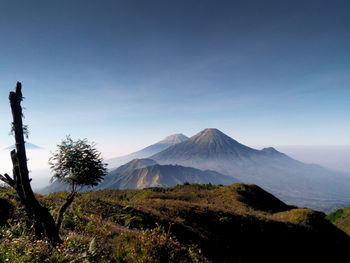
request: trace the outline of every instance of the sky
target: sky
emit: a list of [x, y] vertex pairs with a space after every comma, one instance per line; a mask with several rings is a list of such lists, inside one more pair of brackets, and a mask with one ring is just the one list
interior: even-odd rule
[[[115, 157], [132, 152], [160, 140], [170, 134], [179, 133], [191, 136], [208, 127], [215, 127], [242, 143], [252, 147], [319, 146], [350, 146], [350, 2], [335, 0], [292, 0], [208, 1], [204, 0], [94, 1], [85, 0], [65, 1], [34, 1], [2, 0], [0, 7], [0, 149], [13, 145], [13, 138], [9, 136], [11, 116], [7, 93], [15, 87], [17, 80], [23, 84], [25, 124], [29, 126], [30, 134], [29, 141], [44, 149], [31, 150], [33, 156], [30, 164], [33, 169], [47, 169], [48, 155], [69, 133], [73, 139], [84, 138], [95, 142], [105, 158]], [[0, 166], [8, 172], [8, 152], [0, 150]]]

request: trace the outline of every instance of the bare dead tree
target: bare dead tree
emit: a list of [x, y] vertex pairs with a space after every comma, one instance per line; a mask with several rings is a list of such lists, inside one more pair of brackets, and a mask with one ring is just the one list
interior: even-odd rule
[[13, 178], [7, 174], [1, 175], [0, 173], [0, 179], [16, 190], [21, 202], [24, 206], [29, 218], [33, 220], [36, 234], [47, 237], [52, 243], [60, 243], [61, 241], [59, 234], [59, 229], [56, 225], [55, 222], [48, 209], [42, 206], [36, 198], [32, 190], [30, 182], [27, 164], [27, 159], [25, 147], [24, 135], [27, 127], [23, 126], [22, 117], [23, 117], [21, 103], [23, 99], [21, 88], [22, 88], [21, 83], [17, 82], [16, 88], [15, 92], [10, 92], [9, 98], [13, 117], [12, 128], [14, 135], [16, 144], [15, 150], [11, 150], [11, 158], [13, 166]]

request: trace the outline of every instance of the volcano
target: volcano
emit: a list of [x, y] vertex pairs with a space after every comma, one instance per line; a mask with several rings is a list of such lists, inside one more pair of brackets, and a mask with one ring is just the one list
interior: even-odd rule
[[318, 165], [303, 163], [292, 158], [272, 147], [265, 148], [261, 150], [251, 148], [242, 144], [215, 128], [209, 128], [202, 131], [185, 141], [172, 146], [148, 158], [154, 160], [163, 165], [167, 164], [188, 166], [203, 170], [213, 170], [223, 174], [232, 176], [245, 183], [250, 183], [257, 184], [271, 192], [279, 198], [288, 203], [299, 206], [306, 206], [317, 210], [321, 210], [327, 212], [335, 208], [342, 207], [347, 204], [350, 204], [350, 174], [330, 170]]

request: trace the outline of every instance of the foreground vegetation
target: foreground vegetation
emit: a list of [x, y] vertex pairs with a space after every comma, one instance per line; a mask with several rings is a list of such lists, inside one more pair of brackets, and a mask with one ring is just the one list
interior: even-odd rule
[[[77, 194], [75, 201], [67, 211], [63, 220], [60, 235], [64, 242], [52, 247], [46, 239], [35, 239], [33, 229], [15, 191], [6, 187], [0, 188], [0, 262], [248, 262], [266, 260], [280, 262], [302, 262], [328, 259], [332, 261], [345, 255], [346, 249], [350, 244], [349, 237], [326, 220], [324, 214], [307, 209], [295, 208], [285, 204], [255, 185], [234, 184], [229, 186], [195, 185], [186, 184], [167, 188], [153, 188], [141, 190], [107, 190]], [[42, 204], [50, 209], [50, 213], [55, 217], [61, 204], [65, 202], [68, 193], [60, 192], [37, 197]]]
[[349, 235], [350, 235], [350, 207], [344, 207], [346, 208], [339, 209], [332, 213], [327, 216], [327, 220], [328, 218], [332, 223], [345, 232]]

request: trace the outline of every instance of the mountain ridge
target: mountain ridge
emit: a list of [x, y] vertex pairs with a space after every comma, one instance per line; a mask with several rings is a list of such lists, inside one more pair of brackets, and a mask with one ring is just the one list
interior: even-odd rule
[[240, 181], [232, 177], [226, 176], [214, 171], [207, 170], [203, 171], [195, 168], [176, 165], [161, 165], [157, 163], [150, 163], [151, 159], [147, 159], [148, 166], [143, 164], [143, 163], [135, 165], [138, 162], [143, 162], [143, 159], [138, 159], [130, 162], [111, 172], [97, 188], [98, 189], [141, 189], [151, 187], [167, 187], [187, 183], [195, 183], [204, 184], [206, 183], [226, 185], [239, 182]]

